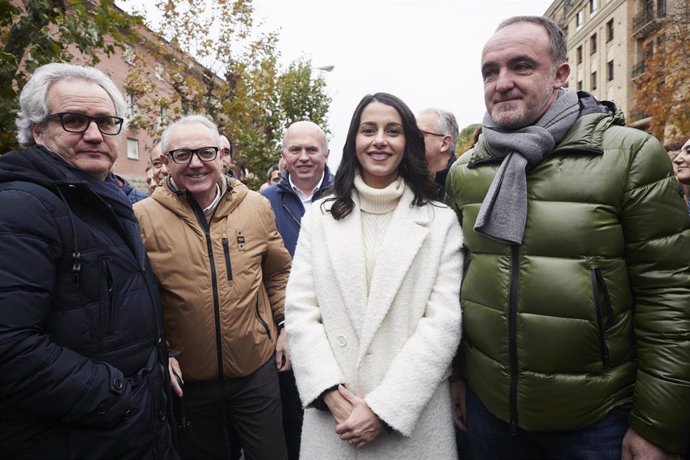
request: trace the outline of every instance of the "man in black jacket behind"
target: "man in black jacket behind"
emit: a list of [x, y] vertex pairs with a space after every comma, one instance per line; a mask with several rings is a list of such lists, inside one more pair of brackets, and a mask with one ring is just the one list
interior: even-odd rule
[[437, 187], [436, 200], [443, 201], [445, 194], [445, 186], [446, 178], [451, 167], [456, 160], [455, 152], [457, 148], [459, 136], [458, 124], [454, 115], [450, 112], [441, 109], [427, 108], [417, 114], [417, 124], [425, 139], [425, 155], [428, 169], [433, 176]]
[[162, 459], [178, 458], [172, 446], [165, 394], [169, 390], [161, 301], [140, 237], [140, 231], [128, 199], [118, 187], [110, 170], [116, 157], [126, 109], [122, 95], [110, 79], [97, 69], [66, 64], [47, 64], [37, 70], [22, 91], [17, 122], [19, 142], [28, 148], [22, 152], [12, 152], [0, 157], [0, 458], [97, 459], [101, 458]]

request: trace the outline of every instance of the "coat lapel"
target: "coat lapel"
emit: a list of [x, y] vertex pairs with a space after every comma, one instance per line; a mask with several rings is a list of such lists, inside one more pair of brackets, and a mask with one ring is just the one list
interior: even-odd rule
[[430, 219], [427, 207], [409, 206], [413, 198], [413, 192], [407, 187], [394, 212], [382, 245], [379, 251], [372, 277], [366, 307], [360, 342], [358, 362], [360, 362], [388, 311], [392, 305], [403, 281], [411, 267], [413, 261], [429, 232], [428, 225]]
[[355, 207], [349, 215], [340, 221], [332, 219], [325, 219], [324, 236], [327, 242], [327, 255], [330, 259], [330, 266], [335, 268], [335, 279], [337, 286], [337, 291], [345, 306], [353, 329], [359, 334], [360, 324], [365, 311], [367, 286], [366, 285], [366, 273], [361, 218], [358, 201], [355, 196]]

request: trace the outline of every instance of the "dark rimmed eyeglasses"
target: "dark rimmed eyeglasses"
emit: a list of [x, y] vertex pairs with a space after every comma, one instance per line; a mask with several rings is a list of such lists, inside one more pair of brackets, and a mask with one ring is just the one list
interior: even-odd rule
[[120, 133], [124, 119], [116, 116], [96, 116], [94, 117], [79, 113], [63, 112], [49, 115], [46, 117], [46, 121], [53, 119], [59, 119], [62, 127], [66, 132], [75, 133], [83, 133], [87, 131], [91, 123], [95, 122], [100, 132], [106, 135], [116, 135]]
[[445, 137], [446, 135], [444, 134], [432, 132], [427, 131], [423, 130], [419, 130], [425, 135], [430, 135], [434, 136]]
[[190, 162], [195, 153], [201, 162], [209, 162], [216, 159], [219, 149], [218, 147], [204, 147], [197, 149], [178, 149], [167, 152], [174, 162], [180, 164], [186, 164]]

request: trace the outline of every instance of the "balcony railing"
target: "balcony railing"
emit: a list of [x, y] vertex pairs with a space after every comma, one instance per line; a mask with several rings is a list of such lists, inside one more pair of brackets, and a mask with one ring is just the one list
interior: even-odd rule
[[645, 65], [644, 61], [641, 61], [636, 64], [632, 67], [631, 76], [632, 79], [635, 79], [645, 73]]
[[633, 35], [646, 35], [657, 27], [661, 21], [666, 15], [666, 9], [665, 2], [660, 0], [656, 11], [650, 7], [645, 8], [633, 18]]

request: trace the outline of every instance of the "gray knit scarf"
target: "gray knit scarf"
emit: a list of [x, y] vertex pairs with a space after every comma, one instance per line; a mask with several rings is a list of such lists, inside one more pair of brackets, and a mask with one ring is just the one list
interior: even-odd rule
[[502, 243], [511, 244], [522, 244], [527, 214], [527, 195], [526, 172], [540, 164], [551, 153], [579, 116], [579, 101], [576, 91], [561, 89], [557, 98], [536, 124], [512, 131], [505, 130], [496, 124], [488, 113], [485, 114], [482, 125], [482, 134], [491, 152], [496, 157], [504, 159], [493, 180], [482, 204], [473, 230]]

